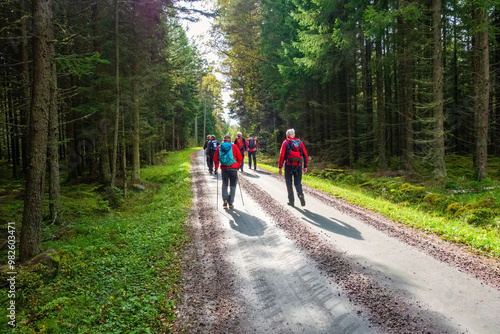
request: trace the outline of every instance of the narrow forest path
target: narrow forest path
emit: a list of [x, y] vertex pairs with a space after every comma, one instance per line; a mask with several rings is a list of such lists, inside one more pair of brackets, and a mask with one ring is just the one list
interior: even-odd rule
[[306, 187], [306, 206], [293, 208], [286, 205], [286, 192], [283, 178], [266, 171], [246, 169], [240, 176], [241, 191], [237, 193], [234, 210], [224, 210], [220, 198], [217, 205], [217, 185], [221, 187], [221, 180], [207, 172], [201, 150], [192, 154], [192, 170], [194, 199], [191, 226], [192, 244], [186, 255], [184, 299], [179, 308], [177, 327], [186, 327], [190, 332], [213, 333], [498, 333], [500, 301], [500, 276], [497, 264], [489, 264], [433, 237], [429, 237], [342, 202], [332, 197]]

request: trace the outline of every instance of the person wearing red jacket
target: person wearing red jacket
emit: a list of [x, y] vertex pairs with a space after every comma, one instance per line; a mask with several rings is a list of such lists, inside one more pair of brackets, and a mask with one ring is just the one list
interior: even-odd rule
[[257, 145], [257, 141], [254, 137], [253, 139], [253, 134], [249, 134], [249, 137], [246, 142], [246, 145], [248, 153], [249, 169], [251, 169], [252, 165], [252, 160], [253, 158], [254, 168], [256, 171], [256, 152], [258, 144]]
[[235, 139], [234, 144], [239, 148], [242, 158], [243, 159], [241, 164], [240, 165], [241, 172], [243, 173], [243, 169], [244, 165], [243, 160], [244, 160], [245, 152], [247, 151], [246, 142], [245, 138], [243, 137], [241, 132], [237, 132], [237, 136]]
[[307, 172], [308, 158], [307, 152], [303, 143], [299, 139], [295, 138], [295, 129], [290, 129], [286, 131], [287, 139], [282, 143], [279, 162], [279, 174], [282, 175], [282, 168], [285, 163], [285, 178], [288, 195], [288, 205], [294, 206], [294, 196], [292, 182], [296, 189], [297, 194], [302, 206], [305, 206], [305, 199], [303, 194], [301, 181], [302, 179], [302, 172]]
[[[234, 208], [234, 201], [238, 179], [238, 169], [242, 161], [242, 156], [238, 147], [231, 143], [231, 137], [227, 134], [224, 138], [224, 142], [216, 149], [214, 156], [214, 163], [216, 172], [220, 162], [220, 166], [222, 178], [222, 191], [223, 207], [226, 208]], [[228, 154], [224, 154], [224, 161], [221, 152], [229, 152], [229, 146], [232, 152], [232, 158], [229, 166], [223, 163]], [[229, 185], [230, 191], [228, 194], [228, 186]]]

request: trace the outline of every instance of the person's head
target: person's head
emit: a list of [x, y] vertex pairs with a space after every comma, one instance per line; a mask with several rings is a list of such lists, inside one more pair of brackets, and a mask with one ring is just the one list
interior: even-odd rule
[[251, 133], [250, 132], [249, 137], [253, 137], [253, 134]]
[[207, 140], [211, 139], [211, 135], [207, 135]]
[[231, 137], [229, 135], [225, 135], [224, 138], [224, 142], [230, 142], [231, 141]]
[[237, 137], [241, 137], [242, 135], [242, 133], [241, 132], [237, 132]]
[[212, 135], [211, 138], [213, 140], [215, 140], [216, 136], [215, 138], [215, 135]]
[[293, 129], [288, 129], [286, 132], [286, 136], [290, 138], [294, 138], [295, 136], [295, 130]]

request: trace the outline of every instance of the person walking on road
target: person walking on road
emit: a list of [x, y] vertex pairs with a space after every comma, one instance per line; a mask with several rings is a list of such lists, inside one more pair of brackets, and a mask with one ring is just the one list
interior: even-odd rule
[[[210, 174], [212, 173], [214, 164], [213, 162], [214, 156], [216, 150], [219, 145], [218, 141], [216, 140], [214, 135], [211, 135], [211, 138], [207, 146], [207, 162]], [[217, 173], [217, 169], [215, 169], [215, 173]]]
[[289, 129], [286, 133], [287, 139], [282, 143], [279, 162], [279, 174], [282, 175], [282, 168], [285, 163], [285, 178], [288, 195], [288, 205], [294, 206], [294, 195], [292, 183], [293, 178], [293, 185], [295, 186], [297, 194], [302, 206], [305, 206], [305, 199], [303, 194], [301, 181], [302, 179], [302, 172], [307, 172], [308, 158], [307, 152], [304, 145], [299, 139], [295, 138], [295, 129]]
[[[226, 135], [222, 144], [216, 149], [214, 157], [214, 162], [216, 170], [220, 166], [222, 178], [222, 190], [223, 208], [234, 208], [234, 201], [238, 179], [238, 169], [243, 162], [240, 150], [236, 145], [231, 143], [231, 136]], [[228, 194], [228, 184], [230, 189]]]
[[256, 152], [258, 144], [257, 145], [257, 141], [254, 137], [253, 139], [253, 134], [249, 134], [249, 138], [247, 139], [246, 144], [248, 155], [249, 169], [253, 168], [252, 167], [252, 160], [253, 158], [254, 168], [256, 171]]
[[[209, 166], [208, 148], [208, 145], [211, 139], [211, 135], [207, 135], [206, 140], [204, 144], [203, 149], [205, 154], [207, 166], [208, 168]], [[210, 171], [210, 168], [209, 169]]]
[[242, 133], [241, 132], [237, 132], [237, 136], [234, 142], [234, 143], [238, 148], [240, 151], [242, 157], [242, 161], [240, 167], [242, 173], [243, 171], [243, 170], [245, 151], [247, 150], [245, 138], [242, 137]]

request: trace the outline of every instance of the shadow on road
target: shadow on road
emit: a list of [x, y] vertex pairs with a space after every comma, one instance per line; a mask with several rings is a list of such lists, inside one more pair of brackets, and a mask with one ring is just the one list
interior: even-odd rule
[[253, 172], [249, 172], [245, 171], [242, 175], [246, 177], [255, 178], [260, 178], [260, 176], [256, 174], [255, 175], [256, 171], [254, 170], [251, 171]]
[[335, 218], [328, 218], [318, 214], [310, 211], [307, 209], [302, 209], [297, 207], [293, 207], [303, 214], [307, 218], [303, 218], [307, 223], [313, 224], [325, 230], [348, 237], [359, 240], [364, 240], [360, 232], [356, 229], [350, 225], [342, 221]]
[[234, 209], [227, 209], [226, 211], [233, 219], [229, 221], [230, 227], [234, 230], [240, 233], [244, 234], [248, 236], [262, 236], [266, 228], [266, 223], [262, 220], [243, 211], [238, 210]]

